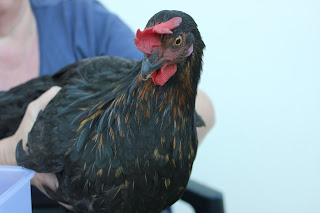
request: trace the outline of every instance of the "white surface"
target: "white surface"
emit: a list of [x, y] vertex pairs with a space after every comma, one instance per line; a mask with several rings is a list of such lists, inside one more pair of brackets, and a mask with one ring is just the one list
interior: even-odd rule
[[207, 47], [204, 59], [204, 70], [200, 87], [208, 94], [214, 103], [218, 122], [199, 150], [193, 172], [192, 178], [217, 189], [224, 193], [226, 212], [231, 213], [316, 213], [320, 212], [320, 85], [320, 0], [262, 0], [258, 1], [250, 0], [239, 1], [235, 0], [219, 1], [166, 1], [121, 1], [101, 0], [110, 10], [118, 14], [134, 31], [138, 28], [144, 28], [147, 21], [153, 14], [163, 9], [177, 9], [189, 13], [197, 22]]

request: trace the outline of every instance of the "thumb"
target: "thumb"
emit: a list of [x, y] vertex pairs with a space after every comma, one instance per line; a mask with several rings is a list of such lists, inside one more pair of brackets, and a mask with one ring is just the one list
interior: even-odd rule
[[36, 102], [40, 110], [44, 110], [45, 108], [48, 104], [55, 96], [61, 89], [61, 88], [62, 87], [54, 86], [52, 87], [44, 93], [37, 99], [33, 102]]
[[38, 114], [40, 111], [45, 109], [45, 108], [48, 104], [55, 96], [61, 89], [61, 87], [55, 86], [53, 87], [52, 87], [44, 93], [38, 98], [30, 103], [28, 106], [24, 116], [16, 133], [17, 137], [23, 139], [23, 143], [25, 146], [27, 138], [28, 134], [31, 130], [37, 118]]
[[[38, 98], [30, 103], [27, 108], [26, 113], [29, 117], [27, 118], [33, 123], [34, 123], [36, 119], [38, 114], [40, 111], [45, 109], [45, 108], [48, 104], [55, 96], [61, 89], [61, 87], [55, 86], [53, 87], [52, 87], [44, 93]], [[31, 127], [29, 131], [31, 130], [32, 126]]]

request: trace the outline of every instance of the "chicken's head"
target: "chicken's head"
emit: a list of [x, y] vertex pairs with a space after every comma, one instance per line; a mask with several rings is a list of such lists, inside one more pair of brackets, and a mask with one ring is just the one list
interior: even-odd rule
[[144, 57], [142, 62], [141, 75], [144, 80], [148, 79], [151, 75], [154, 84], [162, 86], [177, 72], [177, 64], [182, 63], [193, 53], [194, 47], [195, 37], [192, 31], [195, 27], [196, 30], [196, 24], [190, 16], [180, 11], [161, 11], [150, 19], [146, 27], [143, 31], [138, 30], [136, 34], [135, 43], [138, 49], [144, 53]]

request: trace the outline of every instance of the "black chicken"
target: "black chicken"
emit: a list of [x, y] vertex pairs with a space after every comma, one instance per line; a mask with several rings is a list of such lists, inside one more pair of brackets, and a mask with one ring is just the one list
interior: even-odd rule
[[204, 45], [196, 24], [190, 16], [180, 11], [161, 11], [150, 19], [144, 31], [138, 30], [135, 42], [139, 50], [146, 54], [141, 62], [113, 57], [99, 57], [86, 59], [65, 67], [53, 76], [46, 76], [32, 80], [22, 85], [0, 94], [0, 103], [1, 137], [6, 137], [14, 133], [19, 124], [28, 103], [36, 98], [53, 85], [58, 85], [64, 87], [49, 104], [45, 110], [40, 113], [28, 137], [28, 154], [23, 150], [21, 140], [17, 147], [16, 156], [18, 164], [42, 173], [56, 173], [60, 185], [56, 192], [46, 189], [51, 198], [72, 206], [75, 212], [159, 212], [168, 207], [180, 198], [188, 182], [197, 149], [196, 121], [200, 119], [195, 112], [195, 101], [201, 70]]

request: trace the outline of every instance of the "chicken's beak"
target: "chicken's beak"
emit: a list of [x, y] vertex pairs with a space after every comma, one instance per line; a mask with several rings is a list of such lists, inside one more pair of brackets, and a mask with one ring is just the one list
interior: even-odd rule
[[146, 53], [142, 61], [141, 74], [143, 80], [147, 80], [153, 73], [155, 71], [161, 68], [164, 62], [168, 61], [166, 60], [159, 60], [158, 57], [158, 52], [148, 56]]

